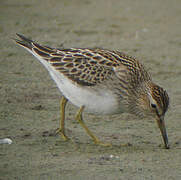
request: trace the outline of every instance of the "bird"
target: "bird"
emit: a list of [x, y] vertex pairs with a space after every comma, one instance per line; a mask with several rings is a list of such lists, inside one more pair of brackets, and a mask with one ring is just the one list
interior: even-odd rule
[[60, 119], [60, 125], [57, 131], [66, 142], [69, 138], [65, 132], [65, 109], [68, 101], [78, 108], [75, 118], [85, 130], [87, 134], [91, 137], [95, 144], [106, 146], [110, 145], [103, 142], [88, 128], [83, 119], [83, 113], [84, 111], [89, 113], [103, 115], [111, 115], [116, 114], [120, 115], [125, 112], [136, 115], [140, 118], [153, 118], [157, 123], [162, 136], [165, 148], [169, 150], [168, 138], [164, 118], [169, 106], [169, 97], [165, 89], [154, 83], [150, 74], [142, 63], [136, 58], [116, 50], [110, 50], [102, 48], [54, 48], [47, 46], [38, 44], [38, 43], [22, 35], [17, 33], [17, 38], [14, 39], [16, 43], [24, 48], [37, 58], [40, 63], [47, 69], [52, 79], [53, 79], [62, 95], [60, 102], [60, 110], [61, 114]]

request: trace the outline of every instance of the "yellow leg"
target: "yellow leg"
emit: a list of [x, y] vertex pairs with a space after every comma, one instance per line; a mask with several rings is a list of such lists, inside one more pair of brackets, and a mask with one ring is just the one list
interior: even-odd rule
[[63, 95], [60, 102], [60, 114], [61, 112], [60, 117], [60, 126], [58, 130], [57, 129], [56, 133], [59, 133], [66, 142], [68, 139], [68, 138], [65, 134], [65, 130], [64, 125], [65, 127], [65, 121], [64, 123], [65, 119], [65, 108], [68, 101]]
[[82, 117], [82, 113], [84, 109], [84, 106], [81, 106], [77, 113], [76, 118], [80, 124], [86, 131], [88, 135], [92, 138], [95, 144], [97, 144], [105, 146], [111, 146], [111, 144], [106, 144], [100, 141], [88, 128], [85, 124]]

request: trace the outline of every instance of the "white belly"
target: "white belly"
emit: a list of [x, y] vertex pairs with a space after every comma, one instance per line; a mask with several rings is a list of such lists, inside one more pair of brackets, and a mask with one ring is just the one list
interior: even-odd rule
[[52, 71], [49, 71], [52, 78], [56, 83], [59, 89], [66, 98], [73, 104], [78, 107], [84, 106], [85, 107], [85, 111], [92, 113], [101, 114], [113, 114], [119, 111], [119, 106], [114, 95], [113, 94], [110, 90], [102, 89], [95, 89], [91, 87], [87, 86], [81, 86], [74, 83], [63, 75], [57, 71], [53, 69]]

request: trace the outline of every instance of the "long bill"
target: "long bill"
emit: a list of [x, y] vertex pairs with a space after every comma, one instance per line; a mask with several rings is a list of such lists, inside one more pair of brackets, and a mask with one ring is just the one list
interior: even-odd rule
[[162, 136], [165, 146], [166, 149], [169, 149], [168, 138], [167, 134], [164, 120], [164, 116], [159, 116], [161, 117], [157, 117], [157, 122], [162, 135]]

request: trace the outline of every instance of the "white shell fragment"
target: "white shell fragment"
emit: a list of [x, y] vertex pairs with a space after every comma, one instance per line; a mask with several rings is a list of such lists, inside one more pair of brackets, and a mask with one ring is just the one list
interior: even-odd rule
[[9, 138], [3, 138], [5, 139], [0, 139], [0, 144], [12, 144], [12, 140]]

